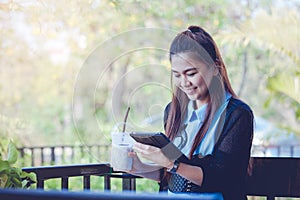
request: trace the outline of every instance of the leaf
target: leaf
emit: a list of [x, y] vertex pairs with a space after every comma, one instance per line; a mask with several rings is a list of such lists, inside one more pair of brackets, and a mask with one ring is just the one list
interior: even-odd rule
[[27, 172], [23, 171], [22, 170], [20, 177], [23, 179], [25, 179], [30, 176], [29, 175]]
[[27, 188], [27, 184], [30, 182], [27, 180], [23, 180], [22, 183], [22, 188]]
[[5, 170], [9, 169], [10, 167], [9, 163], [7, 162], [9, 161], [6, 161], [0, 160], [0, 173]]
[[22, 171], [21, 176], [20, 175], [22, 182], [22, 188], [30, 188], [32, 184], [36, 183], [36, 174], [32, 172], [30, 173], [29, 173]]
[[21, 176], [22, 179], [29, 179], [34, 182], [36, 181], [36, 174], [32, 172], [29, 173], [22, 171]]
[[296, 119], [300, 119], [300, 108], [298, 109], [297, 109], [295, 113], [296, 115]]
[[[299, 41], [300, 37], [299, 30], [300, 16], [296, 9], [283, 9], [274, 8], [270, 13], [265, 10], [260, 11], [252, 18], [246, 20], [237, 28], [233, 27], [228, 29], [232, 31], [223, 32], [216, 37], [222, 38], [223, 43], [239, 45], [247, 46], [249, 42], [250, 43], [262, 48], [269, 50], [274, 53], [285, 56], [285, 60], [287, 58], [291, 59], [294, 63], [293, 67], [299, 68], [300, 64], [300, 55], [298, 49], [298, 43], [294, 41]], [[266, 24], [270, 24], [274, 25], [270, 28], [270, 26], [266, 26]]]
[[273, 91], [283, 94], [291, 99], [292, 99], [300, 105], [300, 77], [295, 77], [284, 74], [279, 74], [279, 75], [272, 77], [268, 79], [268, 90], [269, 88], [272, 92]]
[[14, 187], [17, 188], [21, 188], [22, 186], [22, 182], [20, 178], [18, 177], [10, 177], [11, 182], [12, 182]]
[[7, 161], [11, 164], [12, 164], [16, 163], [18, 156], [18, 151], [16, 147], [12, 141], [11, 140], [8, 146], [8, 156]]
[[263, 106], [265, 109], [269, 107], [271, 103], [273, 97], [271, 94], [266, 100], [263, 105]]
[[13, 183], [12, 182], [8, 180], [6, 183], [5, 187], [4, 185], [5, 188], [9, 188], [13, 187]]
[[3, 175], [0, 175], [0, 188], [4, 188], [7, 182], [8, 178], [9, 177], [5, 174], [1, 174]]
[[31, 171], [28, 175], [28, 176], [32, 181], [36, 182], [36, 174], [32, 172]]

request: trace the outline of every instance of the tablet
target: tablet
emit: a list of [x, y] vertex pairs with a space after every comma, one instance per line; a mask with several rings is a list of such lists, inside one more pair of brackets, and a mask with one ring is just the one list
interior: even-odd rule
[[160, 148], [165, 155], [167, 157], [171, 160], [178, 160], [182, 162], [187, 162], [188, 158], [177, 148], [177, 146], [172, 143], [166, 135], [160, 132], [148, 133], [150, 132], [134, 132], [130, 133], [130, 135], [134, 140], [140, 143], [149, 145], [154, 146]]

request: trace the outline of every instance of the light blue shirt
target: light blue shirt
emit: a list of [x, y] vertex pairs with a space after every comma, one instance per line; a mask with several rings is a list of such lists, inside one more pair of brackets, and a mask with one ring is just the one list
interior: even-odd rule
[[[206, 112], [207, 104], [203, 105], [195, 110], [193, 106], [194, 102], [190, 101], [188, 105], [188, 109], [187, 116], [184, 122], [180, 136], [174, 139], [174, 143], [187, 157], [189, 154], [192, 146], [197, 133], [203, 124]], [[216, 129], [219, 123], [224, 123], [222, 120], [221, 115], [227, 106], [228, 102], [231, 97], [230, 93], [226, 93], [225, 101], [216, 112], [212, 122], [208, 130], [200, 144], [194, 153], [195, 154], [200, 154], [204, 156], [212, 153], [214, 147], [219, 137], [219, 135]]]

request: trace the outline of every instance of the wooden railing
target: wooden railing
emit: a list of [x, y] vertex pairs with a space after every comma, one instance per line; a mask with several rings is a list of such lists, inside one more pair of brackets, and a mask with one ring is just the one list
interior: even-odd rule
[[263, 157], [252, 157], [250, 160], [246, 185], [246, 191], [248, 195], [255, 196], [267, 196], [267, 200], [273, 200], [277, 197], [300, 197], [300, 158], [291, 158], [281, 157], [283, 158], [273, 157], [269, 158]]
[[96, 145], [67, 145], [45, 146], [38, 146], [22, 147], [18, 148], [21, 157], [24, 165], [36, 166], [51, 165], [57, 165], [79, 163], [90, 163], [102, 161], [108, 161], [109, 159], [110, 145], [98, 144]]
[[62, 166], [47, 166], [33, 167], [23, 168], [23, 171], [28, 172], [35, 172], [37, 179], [37, 188], [44, 189], [44, 181], [51, 179], [60, 178], [61, 180], [61, 189], [65, 190], [69, 190], [69, 178], [74, 177], [82, 177], [82, 188], [85, 190], [90, 190], [90, 183], [91, 185], [90, 176], [100, 176], [104, 177], [104, 190], [111, 190], [111, 178], [118, 178], [122, 179], [122, 190], [135, 191], [136, 187], [136, 178], [140, 178], [139, 177], [124, 173], [115, 171], [110, 167], [108, 163], [103, 163], [101, 164], [66, 165]]
[[[58, 165], [67, 164], [82, 163], [109, 162], [110, 157], [110, 145], [99, 144], [97, 145], [67, 145], [47, 146], [19, 147], [20, 155], [24, 163], [23, 165], [37, 166], [50, 165]], [[279, 145], [265, 146], [253, 145], [251, 155], [257, 157], [300, 157], [300, 145], [295, 145], [287, 146]]]
[[[246, 191], [249, 196], [267, 196], [268, 200], [275, 199], [275, 197], [300, 197], [300, 158], [270, 158], [252, 157], [250, 161], [246, 186]], [[79, 176], [83, 177], [83, 190], [90, 190], [90, 176], [104, 176], [104, 190], [110, 190], [111, 178], [120, 178], [123, 182], [122, 184], [123, 190], [136, 191], [136, 180], [138, 177], [123, 173], [113, 171], [107, 162], [102, 164], [73, 165], [59, 166], [37, 167], [23, 168], [24, 171], [37, 173], [37, 188], [44, 189], [44, 181], [53, 178], [61, 178], [61, 188], [67, 190], [68, 188], [68, 181], [70, 177]]]
[[[169, 195], [166, 193], [160, 193], [156, 192], [152, 193], [135, 193], [136, 189], [136, 179], [140, 177], [112, 170], [108, 163], [104, 163], [100, 164], [75, 165], [53, 166], [44, 166], [23, 168], [23, 171], [36, 173], [37, 179], [37, 190], [0, 190], [0, 200], [41, 200], [39, 199], [47, 200], [84, 200], [88, 199], [101, 200], [107, 199], [118, 200], [192, 200], [223, 200], [222, 194], [218, 193], [187, 194], [179, 195]], [[55, 179], [60, 177], [62, 191], [44, 191], [44, 182], [51, 179]], [[91, 176], [97, 176], [104, 177], [104, 184], [103, 191], [90, 191], [91, 187]], [[82, 177], [82, 187], [83, 191], [72, 191], [66, 192], [69, 188], [69, 177]], [[122, 179], [122, 188], [121, 192], [111, 192], [111, 178]]]
[[300, 145], [253, 145], [252, 148], [251, 155], [257, 157], [300, 157]]
[[[89, 158], [84, 160], [85, 163], [92, 162], [90, 157], [98, 159], [92, 161], [103, 160], [109, 161], [110, 152], [109, 145], [92, 145], [88, 146], [84, 145], [77, 146], [59, 146], [37, 147], [24, 147], [19, 149], [23, 157], [27, 156], [31, 159], [32, 167], [22, 169], [25, 171], [36, 173], [38, 179], [37, 188], [44, 188], [44, 181], [55, 178], [61, 178], [61, 188], [67, 191], [70, 177], [75, 177], [82, 176], [83, 190], [90, 190], [90, 176], [98, 176], [103, 177], [104, 190], [111, 190], [111, 178], [118, 178], [122, 180], [122, 189], [125, 190], [135, 191], [136, 187], [136, 177], [125, 173], [116, 172], [111, 169], [108, 163], [97, 164], [61, 165], [57, 166], [61, 161], [66, 160], [73, 161], [75, 156]], [[251, 196], [267, 196], [269, 200], [277, 196], [286, 197], [300, 197], [300, 146], [252, 146], [252, 154], [260, 156], [251, 158], [252, 167], [249, 168], [249, 175], [247, 181], [247, 193]], [[35, 160], [40, 160], [40, 165], [46, 164], [50, 157], [51, 164], [56, 166], [44, 166], [34, 167], [38, 162]], [[263, 157], [265, 156], [274, 156], [272, 157]], [[290, 158], [295, 156], [299, 158]], [[40, 155], [39, 159], [36, 158]]]

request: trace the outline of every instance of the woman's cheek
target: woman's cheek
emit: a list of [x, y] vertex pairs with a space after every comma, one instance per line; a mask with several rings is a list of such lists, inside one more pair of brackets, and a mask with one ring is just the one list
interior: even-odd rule
[[201, 76], [195, 78], [195, 83], [194, 81], [195, 85], [197, 85], [201, 87], [207, 86], [209, 84], [206, 82], [210, 80], [206, 79], [205, 81], [205, 78]]
[[179, 78], [175, 78], [173, 79], [174, 81], [175, 86], [180, 87], [180, 82]]

